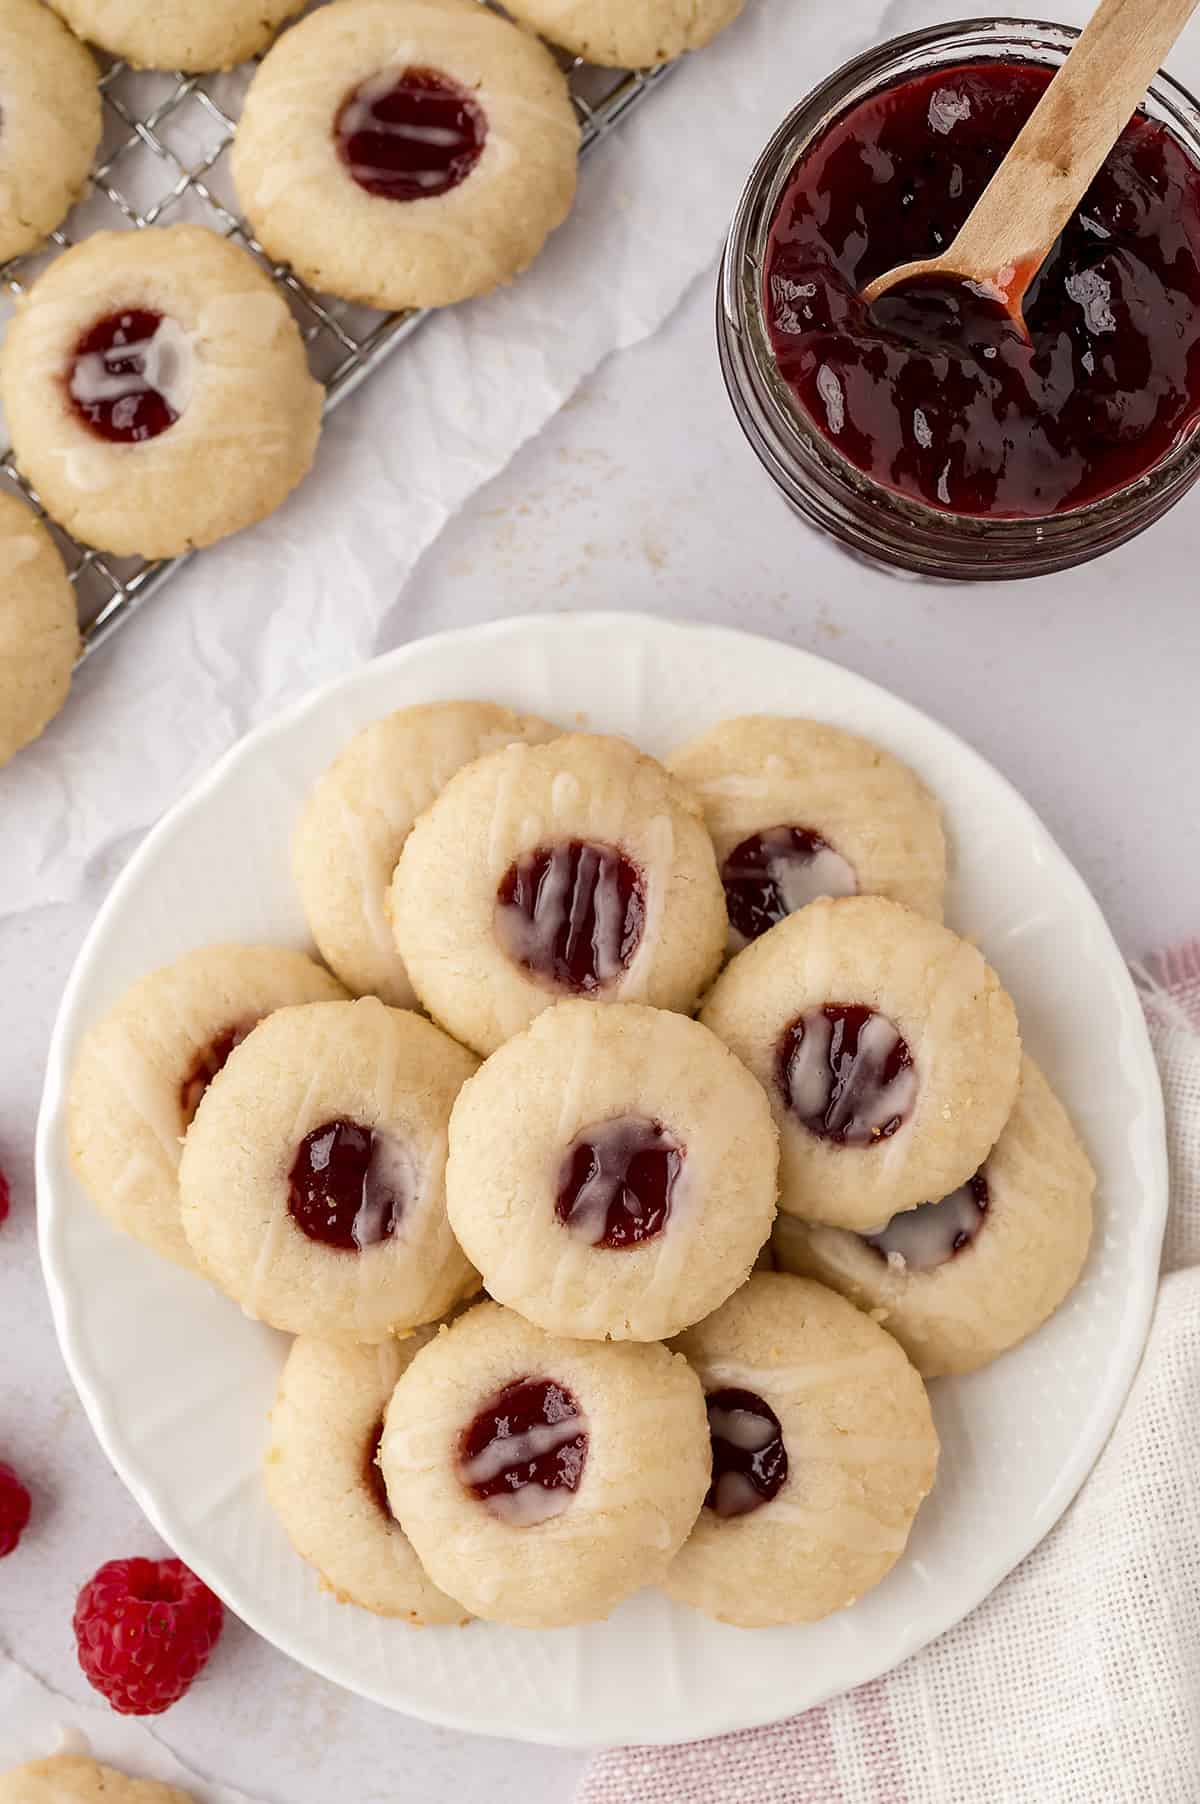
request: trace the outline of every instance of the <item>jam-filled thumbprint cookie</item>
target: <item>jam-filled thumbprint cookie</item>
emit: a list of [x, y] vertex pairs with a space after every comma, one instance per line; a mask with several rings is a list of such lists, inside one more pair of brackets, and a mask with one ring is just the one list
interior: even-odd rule
[[426, 1328], [404, 1339], [365, 1347], [336, 1346], [304, 1335], [295, 1339], [284, 1365], [271, 1418], [271, 1442], [263, 1463], [267, 1495], [296, 1551], [318, 1571], [325, 1586], [340, 1599], [380, 1615], [398, 1617], [419, 1625], [462, 1623], [467, 1613], [431, 1583], [390, 1509], [378, 1460], [385, 1411], [398, 1379], [435, 1330]]
[[659, 764], [622, 739], [570, 734], [543, 746], [514, 745], [476, 761], [452, 779], [411, 832], [397, 865], [391, 900], [396, 939], [414, 987], [428, 1012], [458, 1038], [487, 1056], [556, 1000], [578, 995], [597, 1002], [638, 1002], [689, 1013], [719, 965], [725, 940], [724, 900], [711, 845], [694, 800]]
[[302, 10], [306, 0], [208, 0], [201, 6], [190, 0], [116, 0], [50, 0], [52, 4], [78, 35], [137, 68], [199, 73], [229, 69], [261, 52], [285, 20]]
[[724, 721], [671, 755], [667, 767], [697, 793], [715, 848], [727, 900], [731, 951], [736, 951], [815, 898], [862, 894], [881, 894], [941, 921], [946, 872], [946, 851], [938, 804], [906, 766], [871, 742], [841, 729], [811, 720], [750, 716]]
[[272, 48], [250, 86], [232, 153], [234, 184], [258, 239], [273, 257], [288, 262], [313, 287], [382, 309], [439, 306], [485, 292], [525, 269], [564, 218], [574, 198], [579, 129], [564, 76], [546, 46], [474, 0], [342, 0], [311, 14]]
[[511, 0], [506, 9], [523, 24], [589, 62], [604, 66], [638, 69], [656, 66], [707, 44], [740, 14], [745, 0], [642, 0], [631, 6], [627, 0]]
[[974, 1176], [948, 1195], [896, 1216], [869, 1233], [853, 1233], [780, 1215], [773, 1243], [777, 1263], [785, 1270], [808, 1275], [841, 1292], [888, 1329], [925, 1377], [976, 1370], [1027, 1337], [1051, 1316], [1075, 1285], [1086, 1257], [1092, 1229], [1093, 1169], [1066, 1113], [1038, 1067], [1026, 1055], [1016, 1105], [995, 1146]]
[[418, 1352], [397, 1385], [386, 1415], [380, 1458], [389, 1501], [432, 1580], [476, 1616], [528, 1628], [562, 1626], [603, 1618], [625, 1596], [660, 1579], [695, 1521], [711, 1477], [707, 1424], [701, 1386], [683, 1358], [658, 1344], [607, 1344], [551, 1337], [493, 1302], [477, 1305]]
[[202, 1269], [252, 1316], [290, 1333], [306, 1333], [340, 1344], [371, 1344], [440, 1318], [453, 1303], [476, 1288], [476, 1278], [451, 1233], [445, 1207], [446, 1134], [452, 1102], [477, 1061], [439, 1029], [415, 1014], [366, 998], [353, 1002], [309, 1005], [280, 1011], [266, 1019], [236, 1048], [205, 1094], [187, 1136], [179, 1173], [184, 1229]]
[[686, 1016], [631, 1004], [597, 1008], [574, 1000], [556, 1005], [494, 1054], [461, 1091], [451, 1119], [447, 1188], [451, 1225], [492, 1296], [550, 1332], [600, 1339], [661, 1340], [711, 1312], [746, 1278], [768, 1236], [775, 1209], [778, 1140], [767, 1099], [758, 1083], [712, 1033]]
[[283, 297], [252, 255], [203, 227], [178, 225], [94, 234], [54, 260], [19, 305], [0, 354], [0, 387], [18, 466], [53, 516], [86, 544], [120, 555], [171, 557], [213, 542], [261, 519], [281, 503], [308, 471], [316, 449], [323, 392], [310, 373], [300, 333]]
[[83, 192], [101, 136], [102, 114], [98, 69], [89, 52], [40, 0], [0, 0], [0, 264], [34, 248], [60, 223]]
[[870, 1232], [893, 1215], [949, 1193], [973, 1176], [999, 1137], [1017, 1096], [1021, 1045], [1013, 1004], [977, 948], [937, 923], [883, 897], [815, 901], [772, 928], [735, 957], [714, 986], [700, 1018], [747, 1064], [769, 1094], [781, 1135], [780, 1209], [838, 1227]]
[[562, 729], [488, 702], [440, 702], [403, 709], [370, 724], [353, 738], [317, 782], [305, 806], [293, 842], [293, 870], [312, 934], [325, 961], [355, 994], [374, 994], [393, 1006], [410, 1007], [417, 1001], [395, 941], [387, 896], [398, 859], [414, 823], [459, 769], [479, 757], [513, 742], [540, 743], [558, 736]]
[[85, 1035], [71, 1075], [68, 1093], [68, 1135], [73, 1169], [93, 1202], [115, 1226], [182, 1264], [194, 1265], [181, 1225], [178, 1178], [182, 1141], [207, 1086], [234, 1049], [263, 1017], [284, 1006], [343, 998], [344, 990], [328, 973], [302, 953], [273, 947], [225, 944], [198, 949], [136, 981]]
[[662, 1582], [669, 1596], [728, 1623], [754, 1628], [816, 1620], [851, 1603], [881, 1581], [903, 1551], [920, 1504], [933, 1484], [939, 1448], [924, 1385], [895, 1340], [841, 1297], [815, 1283], [783, 1274], [758, 1273], [717, 1312], [673, 1343], [686, 1356], [703, 1385], [712, 1447], [712, 1479], [696, 1526]]
[[47, 529], [26, 504], [12, 496], [0, 495], [0, 766], [40, 734], [64, 703], [80, 644], [74, 592], [60, 556]]

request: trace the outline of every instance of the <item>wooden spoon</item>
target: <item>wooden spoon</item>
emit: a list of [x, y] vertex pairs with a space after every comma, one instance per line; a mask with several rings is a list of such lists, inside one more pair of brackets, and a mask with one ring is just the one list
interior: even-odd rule
[[968, 282], [1000, 302], [1024, 332], [1022, 305], [1025, 292], [1122, 131], [1131, 119], [1160, 66], [1200, 0], [1102, 0], [948, 249], [939, 255], [902, 264], [873, 279], [862, 291], [868, 303], [911, 278], [932, 276]]

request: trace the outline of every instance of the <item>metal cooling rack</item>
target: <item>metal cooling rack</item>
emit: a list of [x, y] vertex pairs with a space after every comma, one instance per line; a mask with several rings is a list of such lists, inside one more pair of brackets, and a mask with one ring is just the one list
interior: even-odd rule
[[[259, 260], [284, 292], [301, 329], [314, 373], [327, 389], [326, 412], [338, 406], [428, 315], [423, 311], [382, 314], [313, 291], [286, 266], [272, 262], [237, 212], [227, 156], [254, 64], [229, 73], [200, 76], [140, 72], [109, 59], [102, 75], [104, 133], [88, 194], [71, 213], [68, 231], [56, 231], [41, 249], [0, 266], [0, 316], [6, 313], [55, 254], [97, 230], [189, 221], [205, 223], [242, 242]], [[81, 545], [51, 520], [47, 520], [75, 586], [85, 657], [135, 613], [186, 560], [117, 559]], [[581, 156], [594, 147], [670, 73], [671, 64], [646, 73], [601, 69], [560, 53], [582, 129]], [[36, 494], [18, 473], [10, 449], [0, 451], [0, 490], [17, 488], [46, 516]]]

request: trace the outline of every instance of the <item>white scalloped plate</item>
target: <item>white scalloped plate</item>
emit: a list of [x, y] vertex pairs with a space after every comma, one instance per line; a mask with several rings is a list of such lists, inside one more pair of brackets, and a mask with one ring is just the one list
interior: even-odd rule
[[[158, 1531], [246, 1622], [299, 1661], [354, 1691], [438, 1724], [563, 1745], [681, 1740], [774, 1720], [880, 1674], [964, 1617], [1047, 1533], [1081, 1484], [1115, 1421], [1141, 1352], [1152, 1303], [1166, 1203], [1166, 1156], [1158, 1079], [1132, 983], [1093, 898], [1024, 801], [976, 753], [931, 720], [850, 672], [783, 645], [727, 631], [617, 614], [518, 619], [420, 641], [344, 677], [245, 738], [147, 837], [104, 904], [69, 980], [53, 1037], [38, 1135], [42, 1259], [63, 1354], [102, 1447]], [[399, 705], [450, 697], [478, 697], [628, 735], [656, 754], [722, 716], [752, 711], [813, 715], [864, 732], [909, 761], [944, 802], [954, 857], [948, 920], [980, 941], [1015, 996], [1027, 1042], [1070, 1105], [1100, 1174], [1098, 1227], [1084, 1278], [1065, 1307], [1033, 1340], [980, 1374], [932, 1386], [943, 1451], [938, 1481], [895, 1571], [855, 1606], [813, 1626], [750, 1632], [716, 1624], [647, 1592], [600, 1624], [539, 1634], [487, 1625], [418, 1632], [332, 1601], [293, 1552], [267, 1505], [258, 1475], [269, 1406], [286, 1343], [206, 1285], [109, 1229], [87, 1203], [68, 1169], [63, 1120], [64, 1083], [81, 1033], [135, 976], [202, 943], [227, 939], [306, 944], [305, 924], [288, 875], [287, 841], [298, 806], [316, 775], [356, 728]]]

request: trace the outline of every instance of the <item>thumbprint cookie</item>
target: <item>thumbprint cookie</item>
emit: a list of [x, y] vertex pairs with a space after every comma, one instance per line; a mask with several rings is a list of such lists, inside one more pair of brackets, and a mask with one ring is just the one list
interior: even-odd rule
[[949, 1193], [972, 1177], [1000, 1135], [1017, 1095], [1021, 1045], [1012, 1002], [976, 947], [911, 909], [877, 896], [815, 901], [779, 923], [735, 957], [715, 985], [700, 1017], [756, 1075], [770, 1097], [781, 1136], [780, 1208], [834, 1226], [869, 1232], [893, 1215]]
[[388, 894], [399, 855], [417, 817], [428, 808], [454, 773], [478, 757], [513, 742], [536, 743], [557, 737], [559, 729], [488, 702], [439, 702], [403, 709], [370, 724], [353, 738], [317, 782], [305, 806], [293, 842], [293, 870], [312, 934], [325, 961], [354, 994], [373, 994], [392, 1006], [411, 1007], [417, 1001], [396, 944], [388, 907]]
[[198, 949], [134, 982], [84, 1037], [71, 1076], [68, 1094], [68, 1131], [72, 1165], [90, 1199], [115, 1226], [182, 1264], [194, 1264], [181, 1224], [178, 1173], [183, 1138], [205, 1091], [233, 1051], [262, 1017], [281, 1007], [344, 997], [340, 984], [302, 953], [266, 946], [217, 945]]
[[391, 1511], [378, 1462], [385, 1410], [399, 1377], [435, 1330], [425, 1327], [405, 1339], [364, 1347], [337, 1346], [303, 1335], [294, 1340], [282, 1371], [271, 1419], [271, 1442], [263, 1464], [267, 1495], [297, 1552], [320, 1573], [323, 1584], [340, 1599], [380, 1615], [398, 1617], [418, 1625], [462, 1623], [466, 1612], [431, 1583]]
[[0, 765], [6, 763], [15, 753], [39, 735], [65, 702], [80, 643], [74, 592], [60, 556], [46, 527], [25, 503], [10, 495], [0, 495]]
[[0, 387], [18, 466], [53, 517], [85, 543], [115, 554], [167, 558], [215, 541], [260, 520], [280, 504], [308, 471], [316, 451], [323, 392], [310, 373], [300, 333], [282, 294], [253, 256], [216, 233], [191, 224], [94, 234], [53, 261], [20, 302], [0, 354]]
[[661, 1578], [695, 1521], [711, 1477], [707, 1426], [701, 1386], [683, 1358], [658, 1344], [609, 1345], [550, 1336], [493, 1302], [473, 1308], [418, 1352], [396, 1387], [386, 1414], [380, 1459], [390, 1504], [432, 1580], [477, 1616], [518, 1626], [553, 1627], [601, 1619], [626, 1595]]
[[937, 920], [941, 920], [947, 858], [938, 805], [907, 766], [867, 740], [842, 729], [808, 720], [750, 716], [724, 721], [673, 754], [667, 766], [698, 795], [716, 851], [727, 901], [731, 951], [736, 951], [812, 900], [862, 893], [887, 896]]
[[703, 1385], [712, 1449], [712, 1477], [696, 1526], [662, 1582], [669, 1596], [728, 1623], [755, 1628], [816, 1620], [855, 1601], [884, 1578], [904, 1550], [917, 1510], [933, 1484], [939, 1447], [924, 1386], [895, 1339], [830, 1289], [785, 1274], [758, 1273], [718, 1311], [674, 1343], [692, 1365]]
[[61, 222], [84, 190], [101, 136], [102, 112], [98, 69], [90, 53], [40, 0], [0, 0], [0, 264], [35, 248]]
[[137, 68], [199, 73], [229, 69], [262, 51], [284, 21], [302, 10], [306, 0], [207, 0], [200, 6], [189, 0], [114, 0], [50, 0], [54, 6], [77, 34]]
[[232, 153], [235, 186], [259, 241], [273, 257], [289, 263], [310, 286], [386, 310], [442, 305], [486, 292], [531, 264], [549, 234], [565, 217], [574, 195], [579, 128], [564, 76], [547, 47], [476, 0], [341, 0], [317, 10], [281, 38], [263, 62], [249, 89]]
[[895, 1216], [867, 1233], [854, 1233], [781, 1215], [774, 1238], [775, 1257], [784, 1269], [813, 1277], [837, 1290], [886, 1326], [925, 1377], [976, 1370], [1033, 1333], [1062, 1303], [1080, 1275], [1091, 1237], [1094, 1172], [1068, 1117], [1037, 1065], [1025, 1056], [1016, 1104], [997, 1142], [976, 1173], [948, 1195]]
[[514, 17], [543, 36], [589, 62], [605, 66], [636, 69], [660, 65], [688, 51], [702, 48], [739, 16], [745, 0], [643, 0], [632, 6], [625, 0], [510, 0], [508, 9]]
[[556, 1005], [494, 1054], [462, 1090], [452, 1114], [447, 1182], [451, 1226], [492, 1296], [550, 1332], [600, 1339], [661, 1340], [708, 1314], [744, 1281], [767, 1239], [776, 1206], [777, 1136], [766, 1095], [750, 1074], [711, 1032], [685, 1016], [632, 1004], [601, 1008], [573, 1000]]
[[437, 1318], [476, 1285], [475, 1276], [455, 1241], [445, 1214], [446, 1128], [454, 1098], [477, 1061], [427, 1020], [367, 997], [356, 1002], [306, 1005], [269, 1015], [234, 1051], [208, 1089], [189, 1128], [179, 1172], [184, 1229], [201, 1268], [250, 1315], [286, 1331], [345, 1344], [372, 1344]]
[[720, 963], [725, 937], [724, 899], [711, 844], [693, 797], [656, 762], [622, 739], [570, 734], [543, 746], [514, 745], [475, 762], [452, 779], [407, 838], [391, 890], [396, 941], [418, 996], [435, 1019], [485, 1057], [558, 999], [580, 995], [596, 1002], [636, 1002], [689, 1013]]

